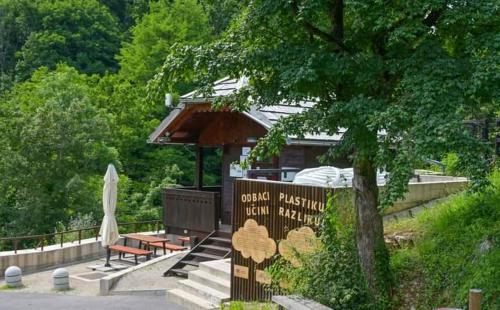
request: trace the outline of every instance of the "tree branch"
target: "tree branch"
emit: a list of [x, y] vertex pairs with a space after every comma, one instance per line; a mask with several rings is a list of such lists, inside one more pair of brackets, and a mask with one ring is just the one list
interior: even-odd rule
[[[299, 22], [307, 32], [322, 39], [327, 42], [332, 43], [336, 45], [346, 52], [351, 53], [351, 49], [341, 40], [340, 40], [335, 36], [329, 33], [323, 31], [315, 26], [311, 23], [303, 19], [300, 19]], [[291, 0], [291, 5], [294, 16], [299, 17], [299, 8], [298, 4], [296, 0]], [[344, 1], [339, 1], [342, 2]]]
[[343, 41], [344, 37], [344, 1], [342, 0], [334, 0], [331, 7], [331, 12], [330, 17], [332, 25], [332, 31], [335, 38], [340, 41]]

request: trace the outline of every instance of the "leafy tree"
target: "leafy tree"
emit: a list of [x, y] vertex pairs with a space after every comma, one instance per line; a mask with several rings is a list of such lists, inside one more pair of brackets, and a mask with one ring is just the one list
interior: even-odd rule
[[[444, 153], [455, 152], [463, 169], [477, 185], [484, 184], [487, 164], [482, 154], [489, 152], [488, 146], [473, 138], [462, 124], [463, 118], [488, 105], [498, 108], [499, 99], [498, 86], [500, 81], [499, 58], [500, 43], [498, 6], [490, 1], [395, 1], [291, 0], [255, 0], [246, 2], [246, 8], [238, 20], [222, 38], [201, 48], [175, 48], [152, 86], [152, 99], [187, 77], [193, 77], [202, 86], [200, 93], [209, 97], [213, 81], [225, 75], [248, 78], [248, 84], [232, 97], [217, 100], [218, 105], [228, 105], [237, 110], [248, 110], [251, 102], [260, 105], [292, 104], [304, 100], [314, 100], [316, 105], [304, 113], [282, 119], [256, 147], [251, 157], [278, 154], [287, 134], [301, 136], [308, 132], [337, 133], [339, 128], [348, 128], [340, 144], [331, 148], [327, 156], [351, 156], [354, 170], [353, 186], [355, 195], [357, 248], [363, 272], [372, 293], [382, 299], [388, 296], [390, 285], [390, 274], [379, 207], [386, 206], [404, 195], [415, 165], [425, 158], [438, 158]], [[380, 197], [376, 181], [376, 171], [379, 167], [390, 171], [387, 188]]]
[[195, 0], [176, 0], [171, 2], [165, 1], [154, 2], [150, 4], [150, 10], [132, 30], [132, 42], [124, 44], [118, 57], [120, 62], [121, 72], [124, 76], [138, 84], [146, 83], [162, 65], [165, 57], [172, 45], [177, 44], [187, 44], [196, 45], [207, 42], [210, 38], [210, 28], [207, 21], [207, 17], [202, 8]]
[[218, 0], [198, 0], [203, 7], [208, 16], [208, 21], [211, 27], [214, 34], [219, 35], [223, 33], [228, 27], [233, 19], [235, 17], [240, 13], [242, 9], [243, 1], [233, 0], [226, 0], [222, 1]]
[[150, 10], [131, 31], [132, 39], [131, 43], [125, 43], [118, 57], [121, 69], [117, 75], [107, 75], [100, 80], [99, 87], [102, 96], [101, 107], [113, 116], [113, 140], [120, 153], [123, 166], [132, 182], [139, 182], [131, 186], [139, 193], [149, 192], [151, 183], [159, 184], [165, 177], [163, 171], [176, 163], [183, 173], [179, 181], [183, 184], [191, 186], [194, 166], [194, 151], [186, 147], [172, 148], [160, 148], [146, 143], [146, 139], [159, 123], [165, 112], [165, 107], [163, 103], [147, 101], [146, 83], [162, 65], [165, 55], [173, 44], [200, 44], [206, 42], [210, 39], [210, 28], [207, 22], [207, 18], [201, 6], [193, 0], [150, 2]]
[[23, 80], [29, 77], [32, 72], [41, 66], [53, 68], [60, 62], [66, 63], [86, 73], [103, 73], [109, 70], [113, 71], [117, 69], [117, 63], [114, 57], [118, 51], [120, 43], [120, 32], [117, 20], [104, 5], [102, 5], [96, 0], [81, 1], [77, 0], [60, 0], [56, 1], [37, 1], [37, 10], [40, 17], [39, 29], [29, 34], [21, 50], [17, 52], [16, 74], [19, 79]]
[[117, 151], [109, 147], [110, 133], [108, 116], [93, 105], [96, 97], [93, 91], [96, 81], [78, 73], [75, 69], [65, 66], [59, 66], [52, 73], [45, 68], [38, 69], [31, 79], [23, 83], [16, 84], [3, 98], [0, 105], [0, 126], [2, 133], [0, 155], [0, 194], [0, 226], [5, 227], [10, 235], [52, 232], [58, 222], [65, 223], [78, 212], [82, 214], [100, 214], [100, 199], [99, 194], [102, 189], [102, 176], [109, 162], [117, 162]]
[[20, 50], [30, 33], [38, 27], [39, 22], [39, 18], [35, 3], [30, 0], [21, 0], [17, 1], [5, 0], [0, 0], [0, 92], [10, 87], [14, 79], [15, 57], [15, 53]]
[[127, 30], [148, 11], [149, 6], [149, 2], [155, 0], [99, 0], [102, 4], [108, 7], [111, 13], [117, 17], [120, 22], [122, 30]]

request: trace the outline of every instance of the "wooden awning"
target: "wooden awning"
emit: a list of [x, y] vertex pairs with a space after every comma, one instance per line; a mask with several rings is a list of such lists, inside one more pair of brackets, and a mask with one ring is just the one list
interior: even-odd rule
[[[219, 142], [240, 144], [247, 138], [258, 138], [281, 119], [294, 114], [302, 113], [315, 105], [314, 101], [286, 102], [271, 106], [262, 106], [252, 105], [249, 111], [239, 112], [233, 112], [229, 110], [215, 111], [210, 108], [215, 97], [228, 96], [235, 93], [245, 85], [245, 79], [238, 79], [224, 78], [214, 83], [214, 92], [212, 97], [206, 98], [201, 96], [195, 91], [181, 96], [179, 106], [175, 107], [150, 136], [148, 142], [160, 144], [177, 143], [210, 143]], [[346, 129], [339, 128], [338, 133], [331, 135], [323, 133], [305, 133], [303, 137], [288, 137], [287, 144], [292, 145], [320, 145], [325, 146], [338, 144]], [[209, 135], [216, 135], [216, 139], [207, 139]], [[228, 137], [227, 131], [235, 133]]]
[[160, 130], [152, 134], [149, 142], [161, 144], [195, 144], [208, 146], [221, 145], [247, 145], [250, 141], [254, 141], [267, 133], [267, 128], [261, 124], [241, 113], [232, 111], [228, 109], [218, 110], [213, 110], [210, 104], [196, 103], [198, 104], [185, 104], [181, 107], [175, 109], [170, 114], [158, 128]]

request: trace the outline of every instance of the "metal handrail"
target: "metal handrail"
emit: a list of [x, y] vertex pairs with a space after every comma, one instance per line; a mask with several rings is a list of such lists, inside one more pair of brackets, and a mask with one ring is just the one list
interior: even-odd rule
[[[55, 244], [59, 243], [62, 249], [64, 242], [64, 234], [78, 233], [78, 237], [77, 240], [72, 240], [71, 243], [78, 241], [78, 244], [81, 244], [82, 236], [82, 232], [89, 231], [93, 230], [96, 241], [98, 240], [99, 234], [100, 226], [91, 226], [93, 227], [82, 228], [78, 229], [68, 230], [46, 234], [34, 235], [11, 237], [4, 237], [0, 238], [0, 243], [12, 242], [15, 255], [19, 249], [19, 242], [23, 240], [38, 240], [38, 244], [34, 247], [35, 251], [39, 246], [42, 252], [44, 248], [45, 241], [51, 239], [57, 240], [57, 236], [61, 237], [59, 242], [53, 243]], [[156, 224], [156, 232], [159, 233], [161, 224], [163, 224], [161, 220], [152, 220], [150, 221], [144, 221], [121, 223], [117, 223], [118, 227], [130, 226], [133, 225], [134, 227], [134, 232], [138, 233], [140, 225], [149, 224]], [[25, 249], [29, 247], [23, 248]]]

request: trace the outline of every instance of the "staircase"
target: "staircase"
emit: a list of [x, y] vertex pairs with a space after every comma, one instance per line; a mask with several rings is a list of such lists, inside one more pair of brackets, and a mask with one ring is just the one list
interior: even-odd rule
[[164, 272], [164, 276], [178, 276], [187, 278], [189, 272], [199, 267], [200, 263], [215, 260], [223, 259], [229, 257], [231, 253], [231, 233], [217, 230], [212, 232], [204, 239], [196, 245], [178, 262], [168, 270]]
[[198, 263], [199, 268], [196, 270], [187, 271], [187, 279], [178, 281], [178, 288], [167, 291], [166, 296], [167, 300], [178, 304], [188, 309], [219, 309], [222, 303], [230, 300], [230, 259], [218, 260]]

